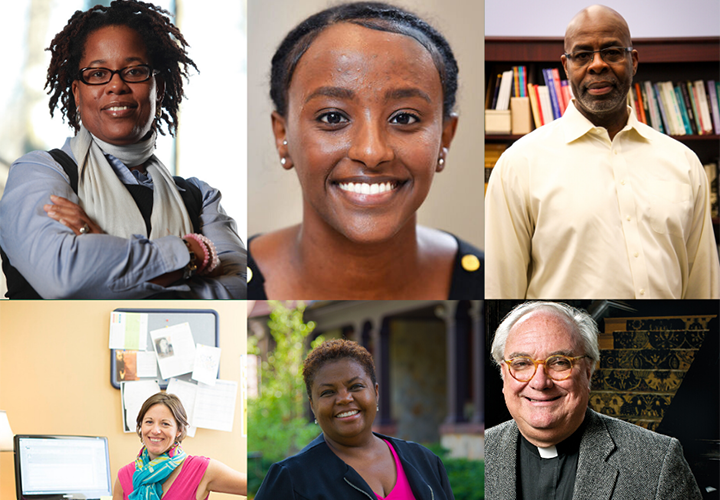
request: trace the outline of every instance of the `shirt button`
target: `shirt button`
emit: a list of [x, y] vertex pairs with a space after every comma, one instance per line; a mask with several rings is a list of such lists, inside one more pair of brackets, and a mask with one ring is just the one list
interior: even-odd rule
[[635, 251], [634, 256], [636, 259], [639, 255], [639, 253], [637, 252], [636, 253]]
[[467, 254], [462, 257], [461, 261], [461, 265], [465, 271], [472, 272], [477, 271], [480, 267], [480, 262], [478, 257], [471, 254]]
[[626, 216], [626, 220], [629, 221], [631, 221], [631, 217], [630, 216]]
[[621, 183], [621, 185], [625, 185], [625, 180], [622, 180]]
[[639, 291], [640, 295], [644, 295], [645, 294], [645, 290], [644, 289], [640, 289]]
[[613, 152], [616, 156], [618, 154], [617, 150], [614, 150]]

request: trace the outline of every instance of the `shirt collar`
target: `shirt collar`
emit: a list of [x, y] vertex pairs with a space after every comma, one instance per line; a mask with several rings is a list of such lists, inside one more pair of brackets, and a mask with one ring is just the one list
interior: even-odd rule
[[[560, 123], [563, 130], [566, 143], [572, 142], [590, 132], [594, 131], [597, 127], [580, 112], [574, 104], [576, 99], [573, 99], [571, 105], [568, 105]], [[629, 114], [627, 124], [619, 133], [632, 130], [634, 129], [638, 134], [647, 140], [650, 140], [647, 128], [642, 126], [633, 109], [628, 105]]]

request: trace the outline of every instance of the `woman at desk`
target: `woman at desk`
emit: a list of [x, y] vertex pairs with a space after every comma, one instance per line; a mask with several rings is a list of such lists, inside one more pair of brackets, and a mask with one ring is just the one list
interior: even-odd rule
[[174, 177], [154, 154], [157, 135], [165, 128], [174, 135], [188, 69], [197, 67], [186, 51], [186, 41], [165, 11], [149, 3], [116, 0], [108, 7], [98, 5], [85, 12], [77, 11], [53, 40], [49, 49], [52, 55], [45, 86], [49, 88], [51, 116], [57, 108], [76, 133], [59, 150], [30, 152], [12, 164], [0, 206], [0, 244], [9, 298], [117, 299], [172, 298], [244, 299], [246, 291], [245, 268], [246, 254], [232, 219], [222, 210], [219, 191], [199, 180]]
[[455, 103], [459, 68], [449, 44], [441, 34], [415, 14], [391, 5], [372, 2], [355, 2], [331, 7], [304, 20], [285, 37], [272, 59], [270, 93], [275, 109], [272, 115], [272, 126], [280, 165], [297, 172], [303, 201], [301, 224], [260, 235], [249, 241], [248, 297], [252, 299], [451, 299], [483, 298], [482, 252], [449, 233], [417, 225], [417, 211], [428, 195], [435, 174], [443, 170], [456, 127]]
[[150, 397], [143, 405], [138, 415], [136, 431], [144, 445], [135, 461], [120, 469], [113, 493], [113, 500], [173, 500], [206, 499], [211, 491], [246, 496], [247, 484], [246, 476], [213, 459], [200, 456], [188, 456], [182, 448], [181, 443], [185, 436], [188, 424], [186, 412], [177, 396], [161, 392]]

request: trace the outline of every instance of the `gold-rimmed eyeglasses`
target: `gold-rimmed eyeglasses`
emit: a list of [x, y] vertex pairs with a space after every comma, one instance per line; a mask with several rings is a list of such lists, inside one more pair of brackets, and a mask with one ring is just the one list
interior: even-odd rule
[[609, 64], [616, 64], [625, 61], [626, 54], [632, 51], [633, 47], [610, 47], [594, 51], [585, 51], [581, 50], [570, 53], [563, 53], [576, 67], [582, 67], [590, 63], [594, 58], [594, 53], [599, 53], [603, 61]]
[[529, 357], [523, 356], [515, 357], [504, 361], [508, 366], [508, 370], [513, 378], [521, 382], [529, 382], [534, 376], [537, 370], [537, 366], [542, 363], [545, 367], [545, 372], [549, 378], [555, 381], [560, 381], [565, 380], [571, 376], [573, 367], [576, 361], [587, 356], [585, 355], [571, 357], [560, 355], [553, 355], [544, 360], [535, 360]]

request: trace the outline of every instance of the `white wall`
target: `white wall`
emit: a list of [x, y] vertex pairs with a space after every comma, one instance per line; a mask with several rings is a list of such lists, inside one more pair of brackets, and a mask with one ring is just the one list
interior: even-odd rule
[[[716, 0], [686, 0], [681, 2], [676, 0], [602, 0], [601, 3], [618, 11], [627, 21], [633, 38], [720, 36], [720, 2]], [[575, 14], [584, 8], [594, 3], [589, 0], [554, 0], [550, 2], [540, 2], [536, 0], [517, 0], [510, 2], [503, 0], [485, 0], [485, 36], [543, 36], [556, 37], [563, 36], [568, 23]]]

